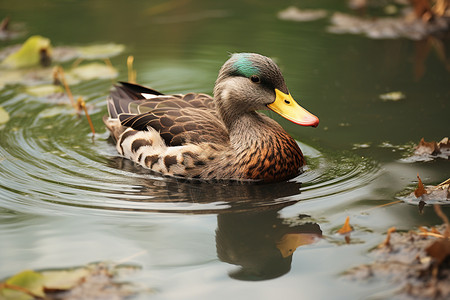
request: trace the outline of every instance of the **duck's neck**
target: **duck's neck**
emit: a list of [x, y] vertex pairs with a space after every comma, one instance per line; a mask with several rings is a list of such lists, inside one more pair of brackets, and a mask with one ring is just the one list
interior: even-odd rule
[[237, 116], [235, 115], [233, 119], [230, 119], [226, 125], [229, 131], [231, 145], [237, 150], [246, 149], [250, 147], [259, 147], [259, 144], [264, 143], [267, 139], [268, 143], [271, 140], [269, 136], [272, 130], [271, 126], [273, 125], [279, 127], [279, 125], [262, 114], [255, 112], [248, 113]]
[[295, 140], [286, 133], [280, 125], [265, 115], [256, 112], [252, 112], [240, 116], [234, 120], [229, 128], [230, 143], [235, 155], [235, 160], [242, 165], [242, 171], [246, 178], [259, 179], [266, 181], [283, 180], [297, 175], [300, 171], [304, 163], [303, 156]]
[[[251, 179], [269, 181], [275, 181], [290, 178], [297, 175], [304, 164], [303, 156], [295, 140], [287, 134], [281, 126], [276, 122], [263, 114], [253, 111], [248, 107], [241, 107], [247, 102], [241, 101], [238, 106], [233, 106], [232, 103], [238, 105], [236, 101], [227, 101], [233, 99], [240, 94], [245, 94], [245, 91], [235, 91], [225, 90], [222, 84], [216, 84], [214, 92], [214, 96], [217, 110], [229, 132], [231, 150], [227, 152], [228, 158], [223, 160], [223, 172], [227, 177], [239, 179]], [[224, 81], [219, 78], [218, 82]]]

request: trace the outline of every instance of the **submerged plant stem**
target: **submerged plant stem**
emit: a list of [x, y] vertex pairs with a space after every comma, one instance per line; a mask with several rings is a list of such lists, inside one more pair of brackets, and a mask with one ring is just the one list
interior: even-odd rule
[[79, 107], [84, 110], [85, 114], [89, 124], [90, 128], [92, 132], [93, 136], [95, 136], [95, 130], [91, 119], [86, 107], [85, 102], [80, 96], [77, 101], [78, 107]]
[[136, 70], [133, 69], [134, 56], [129, 55], [127, 59], [128, 77], [128, 81], [131, 83], [136, 83], [137, 75]]
[[64, 75], [64, 69], [61, 67], [58, 68], [58, 73], [62, 83], [65, 89], [69, 99], [70, 99], [71, 105], [76, 109], [77, 107], [75, 102], [71, 91], [68, 85]]

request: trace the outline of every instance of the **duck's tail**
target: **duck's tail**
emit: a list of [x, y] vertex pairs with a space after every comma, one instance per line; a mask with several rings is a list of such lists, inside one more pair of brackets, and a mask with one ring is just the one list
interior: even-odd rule
[[118, 116], [121, 114], [133, 114], [137, 113], [136, 108], [141, 101], [145, 101], [150, 96], [159, 96], [163, 94], [153, 89], [147, 88], [143, 86], [126, 82], [119, 82], [118, 84], [114, 85], [107, 100], [108, 115], [103, 117], [103, 120], [106, 126], [111, 133], [112, 138], [117, 141], [120, 135], [125, 131], [126, 127], [122, 126]]

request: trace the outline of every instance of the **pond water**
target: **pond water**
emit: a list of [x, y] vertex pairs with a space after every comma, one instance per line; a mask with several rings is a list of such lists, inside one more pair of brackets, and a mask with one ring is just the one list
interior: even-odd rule
[[[385, 232], [392, 225], [403, 231], [443, 223], [429, 206], [421, 214], [416, 206], [404, 203], [380, 207], [413, 190], [419, 173], [425, 183], [435, 185], [450, 177], [449, 160], [409, 163], [402, 161], [421, 138], [438, 141], [449, 134], [449, 71], [433, 49], [426, 53], [430, 40], [373, 40], [357, 35], [327, 33], [328, 19], [299, 23], [277, 19], [277, 12], [291, 5], [291, 1], [156, 1], [10, 1], [0, 3], [1, 18], [7, 15], [13, 20], [26, 23], [29, 35], [38, 34], [51, 38], [53, 45], [87, 45], [102, 42], [114, 42], [126, 45], [124, 53], [111, 59], [119, 73], [118, 80], [127, 80], [126, 57], [134, 54], [138, 82], [166, 93], [204, 92], [211, 94], [219, 68], [232, 52], [257, 52], [275, 58], [282, 70], [291, 93], [299, 103], [320, 118], [319, 128], [300, 127], [274, 114], [270, 114], [298, 141], [308, 160], [308, 171], [289, 181], [263, 185], [236, 185], [185, 183], [151, 174], [118, 156], [102, 122], [106, 109], [105, 100], [113, 80], [95, 80], [74, 85], [71, 91], [86, 98], [97, 133], [93, 140], [86, 119], [77, 117], [69, 106], [54, 113], [55, 102], [23, 94], [21, 86], [8, 86], [0, 91], [0, 105], [10, 114], [11, 120], [0, 127], [0, 279], [26, 269], [64, 268], [99, 261], [130, 261], [143, 269], [125, 278], [154, 291], [136, 296], [143, 299], [273, 299], [281, 296], [311, 299], [343, 299], [375, 296], [394, 287], [387, 282], [360, 283], [343, 280], [339, 275], [353, 266], [370, 262], [369, 251], [383, 240]], [[304, 7], [347, 11], [344, 1], [304, 1]], [[349, 245], [337, 232], [348, 215], [354, 230]], [[379, 95], [400, 90], [406, 97], [400, 101], [381, 101]], [[16, 41], [0, 42], [2, 46], [13, 45]], [[448, 40], [441, 45], [449, 48]]]

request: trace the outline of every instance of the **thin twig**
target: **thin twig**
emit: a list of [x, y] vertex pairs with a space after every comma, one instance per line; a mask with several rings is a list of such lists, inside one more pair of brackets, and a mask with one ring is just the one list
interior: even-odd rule
[[445, 238], [445, 236], [444, 235], [431, 232], [419, 232], [418, 235], [423, 236], [431, 236], [439, 238]]
[[144, 254], [148, 252], [147, 250], [143, 250], [134, 254], [124, 258], [118, 261], [115, 265], [123, 264], [124, 263], [129, 261], [134, 258]]
[[387, 203], [373, 207], [370, 208], [363, 211], [366, 212], [377, 208], [381, 208], [383, 207], [392, 205], [397, 204], [403, 202], [402, 200], [399, 200], [395, 201]]

